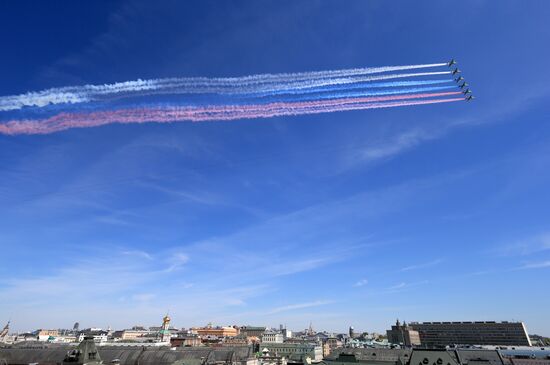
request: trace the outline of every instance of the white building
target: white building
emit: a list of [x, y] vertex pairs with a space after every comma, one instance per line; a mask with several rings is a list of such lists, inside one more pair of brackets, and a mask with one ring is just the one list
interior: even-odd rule
[[288, 359], [297, 358], [301, 358], [305, 360], [309, 359], [310, 361], [317, 362], [323, 360], [323, 352], [322, 347], [314, 344], [304, 343], [262, 343], [260, 348], [263, 353], [266, 349], [270, 356], [275, 356], [284, 357]]
[[264, 343], [283, 343], [284, 341], [284, 337], [282, 333], [280, 332], [268, 330], [269, 331], [264, 332], [261, 337], [261, 342]]
[[85, 337], [93, 337], [94, 342], [99, 343], [107, 342], [108, 338], [108, 331], [100, 330], [86, 330], [88, 331], [84, 331], [80, 332], [78, 338], [78, 342], [82, 342], [83, 341]]
[[282, 331], [283, 336], [285, 340], [288, 339], [292, 338], [293, 336], [292, 331], [285, 328]]

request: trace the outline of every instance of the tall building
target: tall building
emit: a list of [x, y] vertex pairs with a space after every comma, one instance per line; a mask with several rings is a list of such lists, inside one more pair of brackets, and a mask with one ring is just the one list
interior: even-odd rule
[[493, 345], [516, 346], [531, 346], [531, 342], [528, 335], [526, 328], [523, 322], [504, 322], [483, 321], [479, 322], [424, 322], [422, 323], [412, 322], [408, 325], [414, 330], [418, 331], [420, 338], [421, 346], [429, 348], [440, 347], [457, 344], [464, 345]]
[[292, 331], [286, 328], [285, 327], [282, 331], [282, 332], [284, 339], [285, 340], [290, 339], [294, 336], [293, 335]]
[[391, 327], [391, 330], [388, 330], [387, 333], [388, 342], [394, 344], [401, 344], [405, 346], [410, 347], [421, 345], [421, 341], [419, 332], [408, 326], [405, 321], [402, 325], [398, 319], [395, 325]]

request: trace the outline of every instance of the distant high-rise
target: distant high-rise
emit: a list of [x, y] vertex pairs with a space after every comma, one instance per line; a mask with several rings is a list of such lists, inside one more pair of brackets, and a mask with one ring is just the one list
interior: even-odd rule
[[350, 338], [354, 338], [355, 333], [354, 332], [354, 328], [355, 327], [351, 326], [349, 328], [349, 336]]
[[79, 322], [75, 322], [73, 326], [73, 331], [79, 331]]
[[409, 327], [419, 332], [421, 346], [431, 348], [457, 344], [464, 345], [494, 345], [517, 346], [532, 346], [525, 326], [523, 322], [505, 322], [481, 321], [479, 322], [425, 322], [421, 323], [413, 322], [409, 322]]

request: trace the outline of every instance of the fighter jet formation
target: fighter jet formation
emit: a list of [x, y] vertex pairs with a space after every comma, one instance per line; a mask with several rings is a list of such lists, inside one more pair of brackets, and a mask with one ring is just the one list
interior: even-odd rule
[[[475, 99], [476, 98], [472, 95], [472, 91], [468, 88], [469, 85], [464, 81], [464, 77], [460, 76], [459, 76], [454, 79], [454, 80], [457, 84], [458, 87], [465, 96], [465, 100], [468, 101]], [[457, 64], [457, 62], [453, 59], [451, 59], [447, 64], [448, 68], [452, 68], [452, 66]], [[455, 67], [450, 74], [454, 75], [461, 74], [461, 70]]]
[[0, 96], [0, 135], [49, 134], [73, 128], [88, 128], [117, 123], [153, 123], [226, 121], [374, 109], [456, 102], [473, 100], [472, 92], [453, 60], [446, 62], [392, 66], [386, 66], [288, 73], [247, 75], [238, 77], [178, 77], [143, 80], [131, 80], [109, 84], [68, 86], [14, 95]]

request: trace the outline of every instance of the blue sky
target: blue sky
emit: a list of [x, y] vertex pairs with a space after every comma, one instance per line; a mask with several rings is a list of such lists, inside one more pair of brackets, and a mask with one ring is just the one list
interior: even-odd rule
[[352, 324], [357, 330], [383, 331], [398, 317], [407, 321], [452, 320], [524, 320], [530, 333], [550, 334], [548, 278], [550, 273], [550, 144], [548, 68], [550, 53], [549, 2], [475, 1], [453, 4], [436, 1], [412, 2], [336, 1], [258, 1], [144, 2], [43, 3], [22, 1], [1, 4], [0, 96], [60, 86], [179, 76], [225, 76], [439, 62], [455, 57], [477, 96], [476, 102], [200, 124], [120, 125], [71, 130], [44, 136], [0, 136], [0, 322], [11, 319], [16, 331], [42, 327], [69, 327], [77, 320], [82, 326], [125, 327], [136, 324], [157, 325], [168, 309], [176, 326], [189, 327], [208, 323], [268, 325], [303, 329], [312, 322], [315, 328], [342, 331]]

